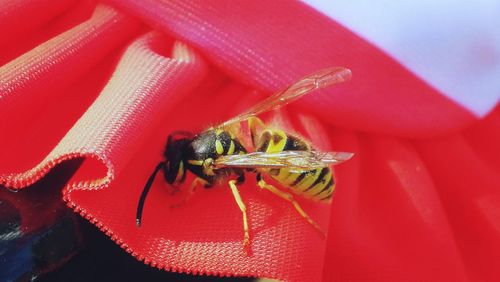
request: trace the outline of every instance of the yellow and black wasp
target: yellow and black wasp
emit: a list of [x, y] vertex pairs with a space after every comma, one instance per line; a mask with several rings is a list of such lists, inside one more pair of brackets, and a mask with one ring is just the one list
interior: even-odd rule
[[[292, 204], [302, 218], [322, 232], [320, 226], [306, 214], [290, 192], [317, 201], [330, 201], [336, 184], [330, 165], [340, 163], [352, 157], [353, 153], [337, 152], [318, 152], [303, 138], [290, 134], [281, 129], [264, 124], [256, 115], [279, 108], [302, 96], [315, 90], [348, 80], [351, 76], [350, 70], [338, 67], [332, 67], [316, 72], [301, 79], [282, 91], [278, 92], [239, 115], [217, 126], [212, 127], [197, 135], [184, 131], [177, 131], [169, 135], [163, 156], [164, 160], [159, 163], [149, 178], [140, 197], [137, 210], [136, 222], [139, 227], [146, 197], [157, 173], [162, 170], [167, 184], [178, 185], [185, 181], [187, 170], [197, 176], [190, 187], [190, 194], [199, 183], [208, 188], [222, 180], [226, 180], [243, 215], [244, 247], [248, 246], [250, 242], [249, 230], [245, 203], [240, 196], [237, 186], [245, 181], [245, 171], [250, 171], [256, 174], [258, 186], [269, 191]], [[247, 121], [253, 148], [245, 148], [238, 137], [241, 133], [239, 129], [239, 124]], [[277, 188], [263, 180], [266, 174], [282, 185], [286, 190]], [[237, 179], [230, 179], [234, 175]]]

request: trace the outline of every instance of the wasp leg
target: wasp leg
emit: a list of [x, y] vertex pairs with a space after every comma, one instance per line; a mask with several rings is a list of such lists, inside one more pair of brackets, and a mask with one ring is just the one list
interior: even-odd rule
[[189, 188], [185, 197], [178, 203], [174, 204], [169, 207], [174, 208], [176, 208], [181, 206], [185, 204], [191, 197], [194, 193], [195, 190], [198, 185], [202, 184], [205, 186], [211, 185], [207, 182], [207, 181], [201, 178], [198, 177], [194, 179]]
[[237, 180], [230, 180], [228, 183], [232, 191], [234, 197], [242, 213], [243, 217], [243, 222], [244, 236], [243, 245], [245, 249], [250, 245], [250, 240], [248, 222], [247, 218], [246, 207], [239, 193], [237, 186], [236, 187]]
[[257, 174], [257, 183], [260, 188], [265, 189], [269, 191], [283, 199], [291, 203], [299, 214], [304, 219], [315, 228], [324, 236], [322, 237], [326, 237], [326, 235], [322, 228], [311, 218], [307, 214], [301, 207], [291, 194], [284, 192], [269, 184], [265, 182], [260, 174]]
[[197, 186], [201, 184], [205, 186], [211, 185], [207, 182], [207, 181], [201, 178], [197, 177], [198, 178], [195, 178], [191, 184], [189, 189], [188, 192], [188, 196], [191, 196], [194, 192]]
[[250, 117], [247, 121], [249, 129], [250, 129], [251, 137], [252, 142], [255, 148], [257, 140], [256, 139], [257, 127], [265, 128], [265, 126], [264, 122], [260, 119], [256, 117]]

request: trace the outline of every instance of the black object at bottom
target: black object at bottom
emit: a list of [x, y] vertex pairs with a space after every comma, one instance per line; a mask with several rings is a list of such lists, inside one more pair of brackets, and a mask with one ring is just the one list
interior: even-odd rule
[[254, 281], [254, 279], [248, 278], [226, 278], [206, 276], [198, 276], [168, 272], [148, 266], [137, 260], [118, 246], [107, 236], [101, 232], [94, 226], [81, 218], [80, 230], [81, 229], [88, 246], [57, 271], [51, 273], [44, 276], [40, 281], [50, 282], [85, 281], [182, 281]]

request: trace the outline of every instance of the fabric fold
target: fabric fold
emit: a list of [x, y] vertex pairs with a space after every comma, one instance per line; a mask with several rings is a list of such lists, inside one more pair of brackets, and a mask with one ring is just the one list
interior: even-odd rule
[[[108, 167], [107, 175], [100, 181], [90, 184], [88, 188], [94, 188], [105, 185], [114, 178], [115, 170], [119, 170], [127, 161], [128, 156], [135, 151], [140, 144], [140, 137], [151, 131], [153, 126], [158, 123], [158, 117], [162, 116], [161, 112], [167, 107], [174, 105], [180, 94], [190, 89], [178, 82], [186, 79], [193, 82], [193, 86], [203, 77], [204, 63], [182, 43], [175, 43], [172, 50], [174, 58], [170, 59], [154, 52], [156, 48], [164, 52], [169, 41], [157, 34], [147, 34], [130, 46], [121, 59], [115, 72], [106, 86], [93, 104], [43, 161], [28, 171], [17, 174], [2, 175], [1, 183], [7, 187], [20, 188], [33, 183], [42, 177], [55, 165], [65, 160], [77, 157], [91, 157], [97, 159]], [[155, 89], [146, 94], [145, 90]], [[167, 100], [161, 95], [169, 95]], [[77, 187], [85, 186], [82, 182]]]
[[[493, 280], [497, 277], [499, 225], [500, 149], [500, 110], [499, 105], [483, 120], [451, 101], [385, 53], [356, 34], [302, 3], [294, 1], [247, 1], [232, 6], [226, 1], [110, 1], [96, 6], [92, 16], [63, 32], [55, 32], [53, 37], [0, 67], [0, 186], [17, 189], [34, 185], [56, 166], [74, 158], [85, 159], [63, 192], [63, 197], [72, 208], [97, 226], [128, 253], [147, 264], [164, 270], [207, 275], [265, 277], [289, 281], [444, 280]], [[263, 121], [274, 122], [304, 136], [318, 150], [354, 152], [354, 158], [335, 168], [336, 191], [330, 206], [297, 197], [304, 210], [328, 232], [326, 240], [300, 217], [290, 204], [257, 187], [251, 172], [239, 189], [248, 209], [251, 241], [250, 254], [244, 254], [242, 247], [242, 215], [226, 183], [222, 182], [210, 189], [199, 187], [186, 204], [178, 205], [184, 194], [174, 194], [159, 173], [144, 207], [142, 227], [135, 226], [136, 209], [141, 192], [154, 167], [161, 161], [167, 135], [176, 130], [188, 130], [197, 133], [232, 117], [308, 73], [330, 66], [348, 67], [353, 71], [353, 81], [314, 93], [273, 113], [262, 114]], [[78, 23], [68, 10], [74, 1], [57, 1], [15, 32], [24, 33], [61, 19], [61, 13]], [[16, 1], [0, 18], [0, 25], [15, 28], [15, 13], [25, 6], [28, 15], [37, 13], [30, 4], [39, 0]], [[189, 174], [183, 190], [188, 188], [193, 176]]]
[[[53, 140], [53, 133], [66, 121], [58, 122], [58, 112], [75, 115], [64, 110], [64, 103], [70, 104], [71, 100], [84, 100], [92, 94], [89, 87], [81, 85], [75, 90], [73, 86], [93, 73], [98, 73], [108, 68], [98, 64], [104, 61], [124, 43], [137, 33], [140, 27], [139, 23], [130, 18], [125, 16], [106, 6], [98, 6], [93, 16], [86, 21], [40, 45], [19, 57], [0, 67], [0, 119], [4, 122], [0, 123], [0, 130], [9, 133], [9, 138], [1, 138], [0, 143], [0, 155], [3, 159], [0, 163], [0, 167], [4, 171], [18, 172], [32, 168], [35, 164], [45, 157], [61, 138]], [[37, 128], [31, 132], [26, 130], [44, 119], [50, 121], [42, 125], [46, 128]], [[17, 154], [13, 162], [4, 161], [12, 154]], [[30, 149], [20, 148], [21, 143]], [[50, 104], [62, 102], [54, 107]], [[99, 85], [91, 81], [89, 85]], [[48, 108], [52, 108], [52, 112], [46, 112]], [[92, 69], [98, 65], [98, 70]], [[81, 96], [70, 97], [74, 94]], [[29, 142], [36, 141], [36, 145]], [[50, 143], [45, 141], [51, 139]]]
[[[344, 133], [333, 139], [340, 143], [347, 138], [351, 139], [352, 148], [356, 153], [356, 158], [336, 170], [347, 182], [337, 194], [343, 201], [333, 203], [330, 234], [329, 249], [326, 263], [333, 266], [325, 270], [325, 277], [335, 281], [350, 279], [357, 281], [369, 280], [371, 276], [350, 268], [349, 265], [355, 262], [362, 262], [367, 268], [380, 269], [392, 269], [386, 280], [397, 280], [411, 272], [411, 281], [426, 280], [429, 272], [418, 272], [422, 268], [427, 269], [437, 280], [450, 279], [456, 281], [468, 281], [464, 265], [453, 230], [448, 221], [448, 214], [441, 204], [441, 198], [437, 192], [431, 173], [411, 142], [387, 137], [359, 134], [354, 137]], [[435, 253], [431, 258], [427, 255], [431, 248]], [[455, 269], [453, 276], [447, 269]], [[370, 260], [376, 256], [378, 260]], [[401, 256], [407, 259], [401, 261]]]
[[206, 2], [202, 1], [120, 1], [108, 0], [107, 3], [196, 47], [214, 64], [235, 79], [246, 83], [269, 94], [310, 73], [322, 68], [333, 66], [348, 67], [353, 73], [352, 81], [304, 98], [300, 106], [312, 112], [326, 121], [343, 128], [387, 134], [395, 136], [417, 138], [437, 136], [459, 131], [477, 120], [469, 111], [444, 96], [385, 53], [354, 33], [308, 6], [298, 1], [248, 1], [231, 6], [224, 0]]
[[13, 1], [7, 0], [1, 0], [0, 5], [2, 8], [2, 12], [0, 15], [0, 26], [3, 26], [0, 30], [0, 39], [8, 41], [19, 38], [18, 37], [35, 29], [40, 25], [47, 22], [56, 17], [63, 11], [72, 5], [77, 1], [71, 0], [59, 0], [47, 2], [42, 0], [26, 0], [22, 1], [17, 0]]
[[[225, 181], [221, 182], [211, 189], [198, 188], [186, 203], [179, 205], [185, 195], [172, 195], [171, 189], [160, 174], [154, 182], [146, 202], [140, 228], [135, 225], [136, 207], [144, 184], [154, 167], [161, 159], [161, 148], [165, 145], [166, 135], [175, 130], [189, 129], [188, 124], [192, 122], [200, 123], [201, 114], [191, 118], [192, 113], [206, 113], [212, 108], [206, 106], [211, 101], [226, 101], [243, 89], [221, 83], [212, 94], [203, 82], [195, 92], [188, 95], [198, 102], [183, 101], [184, 107], [175, 107], [167, 111], [168, 117], [176, 117], [173, 121], [160, 126], [126, 165], [118, 176], [107, 188], [96, 191], [85, 189], [71, 189], [68, 200], [76, 204], [75, 209], [99, 227], [129, 253], [145, 263], [158, 268], [177, 272], [208, 275], [265, 277], [291, 281], [302, 281], [307, 278], [316, 281], [320, 281], [326, 240], [316, 230], [301, 218], [290, 204], [265, 191], [261, 191], [256, 185], [253, 174], [249, 173], [244, 184], [239, 189], [242, 197], [248, 207], [251, 242], [249, 255], [244, 253], [242, 244], [243, 234], [241, 213]], [[326, 231], [330, 205], [312, 202], [296, 197], [304, 208]], [[224, 108], [211, 113], [205, 118], [214, 119], [226, 115]], [[289, 115], [282, 112], [281, 119], [289, 120]], [[319, 137], [328, 145], [329, 136]], [[185, 186], [194, 179], [189, 174]], [[81, 178], [80, 171], [74, 177]]]

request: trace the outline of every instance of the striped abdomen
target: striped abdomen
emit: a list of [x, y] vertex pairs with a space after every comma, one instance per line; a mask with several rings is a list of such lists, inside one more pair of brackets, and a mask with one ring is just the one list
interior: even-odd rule
[[[288, 169], [273, 169], [267, 170], [268, 174], [284, 186], [292, 190], [296, 194], [311, 199], [320, 201], [324, 200], [328, 201], [332, 196], [334, 189], [334, 182], [333, 173], [329, 166], [317, 169], [300, 171], [295, 170], [291, 171]], [[265, 129], [258, 139], [256, 146], [256, 151], [266, 152], [270, 153], [291, 150], [299, 151], [312, 150], [309, 144], [297, 137], [285, 133], [284, 131], [275, 129]]]

